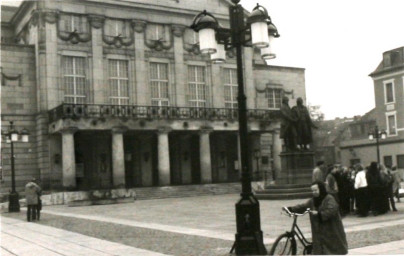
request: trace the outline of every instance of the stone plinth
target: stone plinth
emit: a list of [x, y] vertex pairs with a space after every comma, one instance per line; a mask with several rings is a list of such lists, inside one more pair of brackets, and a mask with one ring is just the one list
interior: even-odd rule
[[282, 152], [280, 155], [282, 168], [276, 180], [276, 184], [310, 184], [312, 177], [312, 172], [315, 166], [314, 159], [314, 151], [297, 151], [295, 152]]

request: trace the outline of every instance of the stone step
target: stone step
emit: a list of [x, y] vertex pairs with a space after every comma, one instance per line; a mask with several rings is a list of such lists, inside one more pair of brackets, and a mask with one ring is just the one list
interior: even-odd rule
[[311, 186], [311, 184], [310, 183], [307, 183], [303, 184], [271, 184], [266, 186], [267, 189], [279, 189], [283, 188], [287, 189], [292, 188], [310, 188]]
[[284, 200], [299, 199], [303, 199], [312, 197], [312, 193], [310, 192], [306, 192], [308, 193], [293, 193], [275, 194], [256, 194], [256, 198], [260, 200]]
[[259, 190], [255, 191], [256, 194], [280, 194], [299, 193], [311, 193], [311, 189], [306, 187], [307, 188], [275, 188], [271, 189]]

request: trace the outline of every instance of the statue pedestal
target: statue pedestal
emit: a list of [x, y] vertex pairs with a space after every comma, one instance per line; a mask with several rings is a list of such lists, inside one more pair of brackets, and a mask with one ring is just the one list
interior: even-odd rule
[[276, 184], [312, 184], [312, 173], [315, 166], [314, 157], [314, 151], [295, 151], [293, 152], [283, 152], [280, 154], [281, 160], [281, 171], [278, 175], [276, 180]]

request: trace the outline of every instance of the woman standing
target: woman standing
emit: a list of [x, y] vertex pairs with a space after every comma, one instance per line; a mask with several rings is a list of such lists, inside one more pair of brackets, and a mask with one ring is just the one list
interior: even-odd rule
[[371, 201], [371, 210], [374, 216], [378, 216], [377, 215], [386, 213], [389, 209], [387, 196], [385, 192], [384, 186], [378, 165], [376, 162], [372, 162], [366, 175], [367, 182]]

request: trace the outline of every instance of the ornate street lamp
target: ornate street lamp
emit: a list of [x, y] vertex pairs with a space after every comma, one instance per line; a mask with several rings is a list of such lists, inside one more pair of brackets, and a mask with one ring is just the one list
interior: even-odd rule
[[377, 125], [376, 124], [374, 131], [369, 133], [368, 136], [370, 141], [374, 141], [372, 140], [376, 139], [377, 157], [377, 161], [380, 165], [380, 156], [379, 143], [379, 139], [386, 139], [387, 135], [387, 133], [383, 130], [381, 131], [379, 130]]
[[263, 255], [267, 253], [263, 241], [263, 234], [261, 230], [259, 203], [252, 192], [251, 183], [251, 171], [248, 166], [249, 161], [248, 148], [246, 97], [244, 91], [244, 85], [242, 57], [242, 47], [256, 47], [261, 49], [261, 55], [265, 60], [276, 57], [272, 50], [271, 45], [273, 38], [279, 37], [278, 31], [271, 21], [265, 8], [257, 4], [249, 16], [245, 24], [243, 7], [239, 4], [240, 0], [232, 0], [233, 5], [229, 6], [230, 22], [230, 28], [222, 28], [216, 18], [205, 10], [197, 15], [194, 19], [191, 27], [194, 31], [199, 33], [200, 52], [211, 54], [211, 59], [217, 63], [217, 57], [220, 53], [220, 62], [224, 62], [225, 56], [217, 46], [223, 47], [226, 50], [236, 48], [237, 64], [238, 94], [239, 130], [241, 163], [242, 167], [241, 174], [242, 191], [240, 200], [236, 204], [236, 214], [237, 232], [235, 236], [235, 242], [231, 251], [232, 252], [234, 248], [237, 255]]
[[6, 143], [10, 143], [11, 149], [11, 173], [12, 189], [9, 195], [9, 206], [8, 208], [9, 212], [20, 212], [19, 196], [16, 190], [15, 181], [15, 168], [14, 163], [15, 159], [14, 152], [14, 143], [19, 141], [20, 134], [21, 136], [21, 141], [24, 142], [28, 142], [29, 138], [29, 132], [25, 128], [23, 129], [19, 132], [15, 129], [12, 121], [10, 121], [8, 131], [2, 132], [2, 135], [5, 137]]

